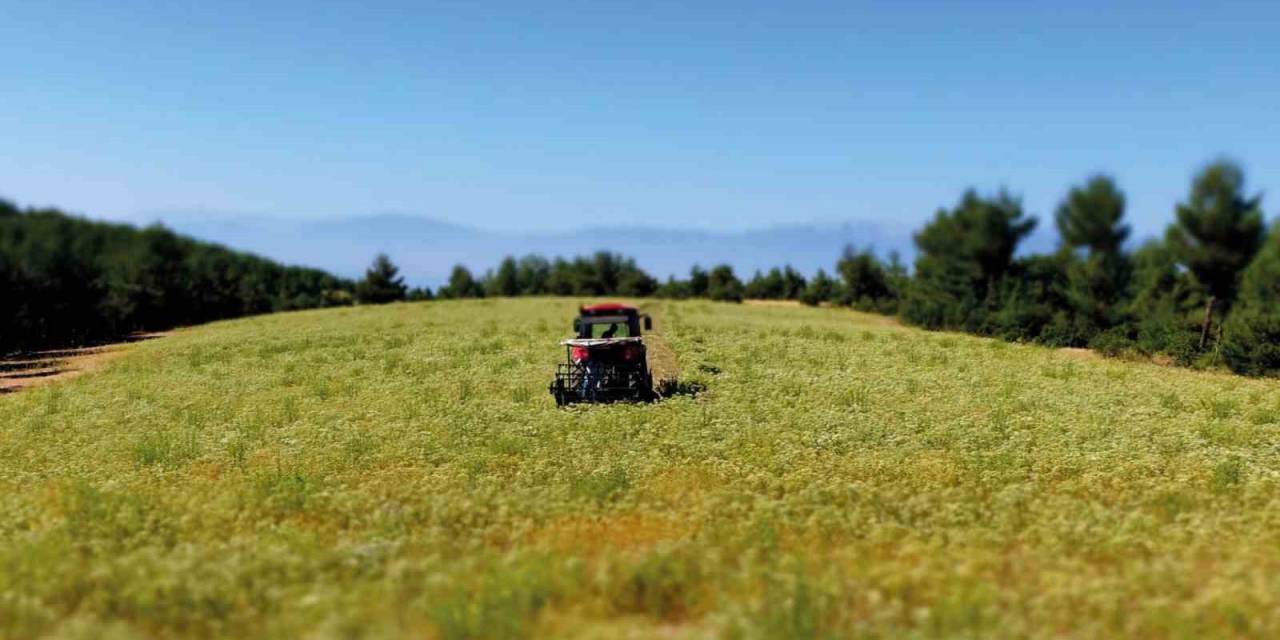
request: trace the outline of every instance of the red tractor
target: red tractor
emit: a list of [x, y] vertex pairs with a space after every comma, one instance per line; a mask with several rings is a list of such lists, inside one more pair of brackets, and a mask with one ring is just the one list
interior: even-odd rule
[[642, 331], [652, 330], [651, 317], [640, 314], [636, 307], [615, 303], [606, 303], [580, 307], [580, 316], [573, 321], [576, 337], [562, 342], [566, 349], [566, 362], [557, 366], [556, 376], [549, 389], [559, 407], [584, 402], [593, 403], [624, 401], [650, 402], [655, 396]]

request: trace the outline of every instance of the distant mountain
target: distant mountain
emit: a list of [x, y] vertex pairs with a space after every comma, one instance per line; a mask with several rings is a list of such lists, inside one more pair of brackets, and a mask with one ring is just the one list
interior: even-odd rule
[[[793, 224], [753, 230], [720, 232], [655, 228], [585, 228], [574, 232], [522, 234], [487, 231], [420, 216], [404, 215], [378, 215], [328, 219], [174, 214], [157, 217], [176, 231], [289, 263], [321, 268], [349, 277], [359, 277], [377, 252], [385, 252], [400, 266], [410, 284], [436, 287], [445, 282], [453, 265], [463, 263], [479, 274], [495, 265], [503, 256], [536, 253], [549, 257], [581, 255], [605, 249], [634, 257], [643, 268], [662, 280], [670, 275], [685, 276], [693, 265], [731, 264], [744, 279], [756, 270], [789, 264], [808, 275], [823, 267], [830, 271], [844, 246], [871, 247], [884, 258], [896, 250], [908, 266], [915, 255], [911, 237], [916, 225], [875, 222]], [[1052, 248], [1055, 239], [1043, 226], [1022, 246], [1024, 251], [1042, 252]]]
[[634, 257], [642, 267], [658, 278], [686, 275], [693, 265], [731, 264], [741, 276], [749, 276], [754, 270], [789, 264], [808, 274], [821, 267], [830, 270], [844, 245], [870, 246], [883, 256], [897, 250], [908, 261], [912, 252], [910, 230], [879, 223], [789, 225], [749, 231], [717, 232], [651, 228], [590, 228], [567, 233], [517, 234], [482, 230], [417, 216], [383, 215], [316, 220], [282, 218], [173, 215], [158, 217], [173, 230], [289, 263], [317, 267], [345, 276], [359, 277], [377, 252], [385, 252], [399, 265], [410, 284], [437, 286], [445, 281], [452, 266], [461, 262], [478, 273], [493, 267], [505, 255], [541, 254], [548, 257], [581, 255], [604, 249]]

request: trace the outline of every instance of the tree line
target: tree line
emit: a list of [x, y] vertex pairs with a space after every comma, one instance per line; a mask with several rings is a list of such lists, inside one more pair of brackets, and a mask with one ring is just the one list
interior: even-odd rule
[[23, 209], [0, 199], [0, 354], [87, 344], [117, 339], [137, 331], [153, 331], [252, 314], [353, 303], [353, 283], [316, 269], [287, 267], [263, 258], [186, 238], [160, 226], [143, 228], [85, 220], [54, 209]]
[[1244, 374], [1280, 374], [1280, 224], [1267, 229], [1259, 195], [1247, 193], [1243, 171], [1230, 161], [1217, 161], [1200, 170], [1163, 237], [1130, 248], [1125, 195], [1112, 178], [1098, 174], [1069, 189], [1052, 215], [1061, 241], [1057, 251], [1043, 255], [1019, 255], [1018, 247], [1040, 222], [1007, 190], [989, 194], [966, 190], [953, 206], [941, 208], [913, 237], [918, 252], [910, 272], [894, 255], [883, 261], [870, 249], [846, 248], [830, 273], [823, 269], [808, 278], [786, 264], [741, 280], [730, 265], [694, 266], [686, 278], [655, 279], [629, 257], [605, 251], [571, 258], [509, 257], [479, 276], [458, 264], [439, 291], [408, 287], [387, 255], [378, 255], [363, 278], [355, 283], [315, 269], [287, 267], [262, 258], [186, 238], [157, 225], [143, 229], [80, 219], [52, 209], [22, 209], [0, 200], [0, 352], [85, 343], [146, 331], [252, 314], [336, 305], [450, 298], [539, 295], [698, 298], [732, 302], [747, 299], [796, 300], [809, 305], [835, 305], [897, 316], [910, 325], [1058, 346], [1089, 347], [1114, 355], [1129, 353], [1164, 356], [1184, 365], [1225, 366]]
[[628, 258], [603, 251], [589, 257], [548, 260], [539, 256], [509, 257], [479, 278], [459, 264], [437, 295], [444, 298], [533, 295], [614, 295], [636, 297], [797, 300], [810, 305], [837, 305], [898, 316], [908, 324], [936, 330], [950, 330], [1059, 347], [1091, 347], [1112, 356], [1127, 353], [1167, 357], [1182, 365], [1225, 366], [1245, 375], [1280, 374], [1280, 224], [1267, 229], [1259, 196], [1246, 193], [1244, 172], [1231, 161], [1216, 161], [1198, 172], [1164, 236], [1130, 248], [1125, 195], [1112, 177], [1098, 174], [1069, 189], [1052, 216], [1061, 241], [1056, 251], [1046, 255], [1019, 255], [1018, 247], [1040, 222], [1026, 213], [1020, 199], [1003, 190], [990, 195], [967, 190], [952, 207], [941, 208], [913, 237], [918, 253], [911, 272], [894, 256], [882, 261], [871, 249], [846, 248], [830, 274], [822, 270], [807, 278], [788, 266], [757, 272], [743, 283], [730, 266], [693, 267], [687, 279], [655, 280]]

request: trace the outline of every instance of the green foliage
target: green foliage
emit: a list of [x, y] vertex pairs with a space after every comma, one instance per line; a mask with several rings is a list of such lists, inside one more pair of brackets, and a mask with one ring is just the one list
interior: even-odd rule
[[733, 302], [741, 302], [743, 298], [743, 285], [735, 275], [731, 266], [727, 265], [718, 265], [709, 272], [707, 279], [707, 287], [706, 294], [708, 298], [714, 301]]
[[670, 276], [667, 281], [660, 286], [655, 293], [658, 297], [677, 300], [689, 299], [692, 295], [689, 282], [676, 279], [674, 276]]
[[1063, 295], [1066, 267], [1071, 257], [1060, 253], [1047, 256], [1034, 256], [1017, 261], [1011, 265], [1007, 277], [1000, 281], [1000, 289], [995, 294], [999, 302], [987, 314], [979, 328], [980, 333], [998, 336], [1008, 340], [1027, 341], [1037, 340], [1053, 346], [1080, 346], [1087, 338], [1071, 313]]
[[[1020, 201], [1003, 190], [990, 197], [968, 190], [952, 209], [942, 209], [914, 236], [919, 252], [911, 275], [894, 254], [885, 264], [869, 249], [846, 248], [835, 264], [836, 281], [822, 269], [809, 281], [790, 266], [759, 271], [744, 285], [728, 265], [692, 268], [687, 279], [670, 278], [661, 284], [639, 267], [634, 259], [605, 251], [569, 259], [508, 256], [478, 280], [462, 264], [455, 267], [438, 297], [449, 299], [537, 295], [702, 298], [718, 301], [798, 300], [811, 306], [831, 305], [902, 316], [910, 324], [1064, 347], [1094, 346], [1111, 354], [1148, 354], [1202, 367], [1228, 366], [1239, 372], [1264, 375], [1274, 370], [1276, 290], [1254, 285], [1251, 301], [1214, 332], [1211, 320], [1215, 305], [1231, 311], [1241, 270], [1257, 252], [1262, 225], [1258, 199], [1243, 196], [1243, 173], [1233, 164], [1221, 162], [1207, 166], [1197, 177], [1164, 242], [1149, 242], [1130, 255], [1123, 248], [1131, 230], [1124, 221], [1125, 195], [1110, 177], [1097, 175], [1070, 189], [1053, 214], [1063, 244], [1055, 254], [1015, 257], [1019, 243], [1033, 230], [1037, 220], [1024, 214]], [[0, 319], [0, 339], [35, 345], [55, 334], [68, 343], [145, 327], [164, 327], [244, 314], [353, 303], [349, 283], [335, 282], [318, 272], [285, 271], [283, 282], [261, 280], [238, 269], [235, 255], [218, 249], [193, 251], [186, 241], [161, 228], [130, 232], [139, 251], [119, 269], [107, 271], [76, 257], [89, 250], [111, 257], [128, 253], [93, 235], [59, 228], [70, 223], [63, 217], [24, 212], [6, 204], [0, 207], [0, 233], [16, 218], [29, 229], [0, 236], [0, 281], [20, 303]], [[361, 302], [432, 299], [431, 290], [408, 291], [391, 262], [381, 255], [354, 293]], [[1256, 282], [1275, 277], [1268, 261], [1258, 260]], [[67, 319], [96, 317], [93, 332]], [[1228, 341], [1206, 349], [1208, 339], [1224, 334]]]
[[[1132, 273], [1131, 262], [1122, 250], [1131, 230], [1123, 221], [1125, 210], [1125, 196], [1110, 177], [1098, 175], [1087, 180], [1085, 184], [1071, 189], [1056, 211], [1055, 221], [1061, 237], [1064, 251], [1069, 253], [1071, 260], [1066, 266], [1066, 281], [1063, 286], [1066, 310], [1071, 315], [1071, 322], [1079, 328], [1079, 339], [1076, 344], [1087, 342], [1098, 333], [1127, 322], [1124, 307]], [[1080, 250], [1086, 251], [1082, 259], [1076, 255]]]
[[522, 293], [519, 270], [515, 259], [508, 255], [500, 263], [495, 273], [486, 278], [485, 288], [487, 296], [515, 296]]
[[800, 297], [800, 301], [805, 305], [814, 306], [834, 300], [837, 292], [836, 283], [824, 270], [820, 269], [810, 281]]
[[1093, 336], [1088, 343], [1088, 347], [1107, 357], [1119, 357], [1127, 355], [1135, 349], [1135, 343], [1125, 327], [1114, 327]]
[[448, 284], [440, 289], [439, 297], [447, 299], [483, 298], [485, 294], [485, 288], [474, 277], [468, 268], [457, 264], [452, 270], [449, 279]]
[[1083, 258], [1072, 258], [1066, 269], [1066, 282], [1064, 288], [1064, 297], [1072, 314], [1077, 317], [1090, 335], [1127, 323], [1126, 306], [1133, 270], [1130, 260], [1125, 254], [1093, 252]]
[[415, 287], [408, 290], [405, 299], [411, 302], [417, 302], [433, 300], [436, 297], [429, 287]]
[[1134, 255], [1133, 299], [1128, 314], [1134, 318], [1137, 345], [1144, 353], [1172, 355], [1179, 363], [1188, 363], [1193, 360], [1197, 351], [1199, 315], [1207, 298], [1204, 291], [1190, 275], [1179, 267], [1176, 251], [1165, 243], [1152, 241], [1142, 246]]
[[709, 277], [706, 271], [702, 269], [699, 265], [695, 265], [691, 268], [690, 277], [687, 285], [689, 297], [696, 297], [700, 298], [707, 297], [709, 286]]
[[1066, 197], [1059, 205], [1055, 214], [1055, 222], [1064, 246], [1074, 249], [1085, 248], [1092, 254], [1116, 255], [1122, 253], [1122, 245], [1129, 235], [1130, 229], [1123, 221], [1125, 209], [1125, 197], [1111, 177], [1097, 174], [1089, 178], [1084, 185], [1071, 188]]
[[892, 277], [888, 271], [869, 249], [858, 251], [847, 245], [835, 268], [843, 281], [840, 302], [859, 310], [891, 313], [895, 310], [897, 293], [893, 287]]
[[407, 288], [399, 274], [399, 268], [384, 254], [378, 254], [366, 272], [364, 279], [357, 283], [355, 293], [357, 300], [362, 304], [382, 304], [405, 300], [407, 292]]
[[1264, 247], [1243, 274], [1238, 303], [1225, 324], [1222, 354], [1227, 365], [1235, 372], [1251, 375], [1280, 375], [1280, 227], [1275, 227], [1272, 231]]
[[524, 295], [540, 295], [551, 293], [551, 264], [545, 257], [530, 254], [521, 258], [516, 266], [517, 290]]
[[972, 190], [966, 192], [953, 210], [939, 210], [932, 221], [914, 236], [919, 251], [914, 279], [903, 302], [902, 313], [909, 322], [930, 328], [959, 328], [978, 331], [984, 324], [987, 311], [994, 305], [1018, 244], [1036, 226], [1035, 218], [1024, 218], [1021, 202], [1003, 190], [991, 198], [983, 197]]
[[83, 344], [120, 338], [134, 331], [152, 331], [259, 313], [336, 305], [348, 302], [352, 283], [318, 270], [288, 267], [258, 257], [186, 238], [157, 225], [143, 229], [80, 219], [52, 209], [20, 209], [5, 202], [0, 205], [0, 323], [0, 353]]
[[460, 265], [455, 267], [448, 286], [441, 290], [441, 297], [458, 298], [481, 297], [508, 297], [526, 295], [579, 295], [586, 296], [615, 295], [631, 297], [645, 297], [658, 293], [658, 282], [638, 267], [634, 259], [608, 252], [598, 252], [590, 256], [579, 256], [569, 260], [558, 258], [551, 262], [539, 255], [527, 255], [518, 260], [510, 256], [503, 259], [496, 270], [488, 273], [482, 282], [476, 282], [468, 269]]
[[1195, 178], [1187, 201], [1176, 207], [1176, 222], [1168, 231], [1168, 242], [1179, 260], [1211, 297], [1229, 306], [1234, 299], [1240, 273], [1251, 261], [1262, 244], [1264, 226], [1260, 208], [1261, 196], [1244, 197], [1244, 174], [1236, 164], [1220, 160], [1205, 167]]
[[806, 287], [806, 279], [789, 265], [781, 269], [775, 267], [769, 270], [767, 274], [763, 274], [757, 271], [752, 278], [744, 287], [744, 297], [749, 299], [770, 300], [798, 300]]

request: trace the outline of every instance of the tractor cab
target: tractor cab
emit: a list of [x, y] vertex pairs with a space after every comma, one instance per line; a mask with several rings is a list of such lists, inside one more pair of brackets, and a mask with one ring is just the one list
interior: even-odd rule
[[647, 364], [647, 355], [642, 333], [652, 329], [652, 320], [632, 306], [615, 303], [580, 306], [578, 317], [573, 320], [575, 337], [561, 342], [566, 349], [566, 362], [557, 366], [556, 377], [548, 389], [560, 406], [582, 402], [645, 401], [653, 399], [652, 377]]
[[641, 315], [636, 307], [615, 303], [605, 303], [580, 307], [580, 316], [574, 320], [574, 331], [579, 339], [639, 338], [644, 331], [652, 330], [652, 321], [648, 315]]

